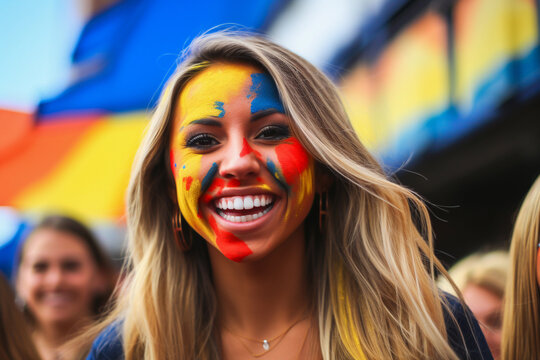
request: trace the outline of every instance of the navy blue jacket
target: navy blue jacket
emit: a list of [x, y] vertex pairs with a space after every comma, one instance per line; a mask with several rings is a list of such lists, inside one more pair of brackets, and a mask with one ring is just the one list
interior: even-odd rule
[[[493, 359], [481, 330], [476, 320], [468, 309], [464, 309], [459, 301], [453, 296], [446, 295], [454, 316], [457, 320], [458, 326], [451, 319], [448, 313], [445, 312], [445, 321], [449, 342], [451, 346], [458, 355], [460, 359], [467, 360], [493, 360]], [[124, 360], [122, 343], [119, 331], [120, 322], [116, 322], [105, 329], [96, 339], [86, 360]]]

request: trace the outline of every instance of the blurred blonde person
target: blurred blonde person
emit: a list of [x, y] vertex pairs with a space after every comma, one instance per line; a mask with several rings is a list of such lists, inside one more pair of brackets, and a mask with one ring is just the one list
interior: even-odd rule
[[[462, 293], [465, 301], [479, 322], [487, 342], [495, 360], [500, 359], [500, 354], [504, 293], [509, 267], [509, 256], [507, 251], [498, 250], [485, 253], [475, 253], [466, 257], [454, 265], [448, 272]], [[439, 283], [441, 288], [446, 291], [455, 294], [447, 279], [441, 279]]]
[[511, 267], [509, 279], [506, 290], [506, 300], [504, 312], [503, 327], [502, 360], [540, 359], [540, 252], [538, 244], [540, 239], [540, 177], [538, 177], [528, 193], [520, 209], [514, 228], [511, 245]]

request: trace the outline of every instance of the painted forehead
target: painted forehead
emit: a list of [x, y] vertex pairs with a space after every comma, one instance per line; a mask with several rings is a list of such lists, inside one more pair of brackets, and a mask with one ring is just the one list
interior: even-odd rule
[[252, 114], [262, 111], [273, 109], [284, 113], [284, 109], [276, 86], [272, 78], [261, 70], [251, 65], [239, 63], [218, 63], [212, 65], [198, 74], [186, 84], [180, 95], [177, 107], [177, 119], [186, 125], [195, 120], [207, 117], [224, 117], [226, 113], [225, 105], [238, 96], [245, 96], [250, 103]]

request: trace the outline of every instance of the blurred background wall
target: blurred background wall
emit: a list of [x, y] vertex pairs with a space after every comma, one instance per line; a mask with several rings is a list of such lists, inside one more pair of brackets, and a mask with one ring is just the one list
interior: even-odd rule
[[17, 244], [39, 216], [47, 212], [64, 212], [91, 224], [112, 254], [120, 254], [124, 238], [124, 195], [133, 156], [163, 85], [178, 63], [181, 51], [195, 37], [210, 29], [231, 27], [262, 32], [316, 64], [337, 83], [354, 126], [363, 142], [380, 158], [389, 174], [424, 197], [431, 205], [438, 253], [448, 266], [472, 250], [506, 245], [519, 203], [540, 170], [540, 98], [539, 1], [530, 0], [264, 0], [245, 2], [226, 0], [202, 1], [154, 0], [23, 0], [0, 5], [0, 128], [0, 269], [9, 274]]

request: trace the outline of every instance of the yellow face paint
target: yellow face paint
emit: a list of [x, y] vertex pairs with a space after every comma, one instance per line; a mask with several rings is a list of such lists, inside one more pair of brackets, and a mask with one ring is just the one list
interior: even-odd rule
[[[192, 78], [180, 93], [176, 109], [170, 149], [171, 163], [175, 179], [180, 210], [189, 225], [229, 259], [239, 261], [252, 253], [252, 245], [267, 248], [269, 243], [282, 241], [300, 225], [309, 211], [313, 200], [313, 160], [297, 139], [290, 135], [289, 127], [290, 119], [286, 116], [274, 83], [270, 76], [250, 65], [242, 64], [218, 63], [209, 66]], [[256, 197], [266, 197], [271, 205], [251, 205], [261, 206], [260, 214], [256, 210], [243, 214], [236, 208], [228, 207], [228, 215], [218, 207], [219, 202], [228, 196], [230, 201], [247, 196]], [[274, 241], [265, 229], [274, 229], [278, 225], [281, 229]], [[233, 213], [239, 218], [244, 215], [245, 220], [226, 220]], [[247, 173], [238, 170], [246, 163], [251, 164]], [[254, 221], [270, 212], [268, 221]], [[250, 224], [238, 225], [245, 221], [255, 223], [250, 229]], [[242, 188], [237, 193], [234, 188]], [[222, 191], [229, 195], [222, 195]]]
[[204, 184], [205, 177], [210, 182], [216, 170], [213, 165], [207, 174], [199, 174], [203, 155], [186, 146], [186, 133], [184, 129], [195, 122], [209, 118], [222, 118], [224, 114], [223, 106], [236, 96], [248, 85], [247, 81], [254, 68], [239, 64], [214, 64], [201, 72], [188, 82], [180, 94], [175, 113], [172, 139], [170, 152], [171, 156], [171, 165], [175, 179], [179, 206], [182, 214], [191, 227], [217, 247], [215, 233], [211, 228], [209, 223], [202, 216], [199, 211], [199, 200], [203, 192], [208, 189], [209, 184]]

